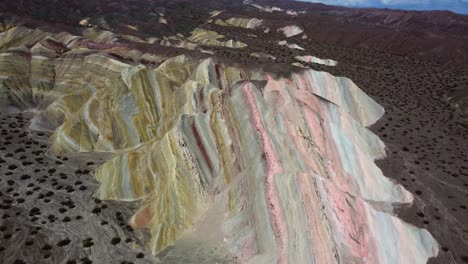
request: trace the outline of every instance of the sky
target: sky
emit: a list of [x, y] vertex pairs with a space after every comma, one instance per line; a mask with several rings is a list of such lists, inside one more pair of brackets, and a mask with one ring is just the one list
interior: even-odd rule
[[458, 13], [464, 14], [468, 14], [468, 0], [300, 0], [302, 1], [315, 2], [319, 2], [327, 4], [334, 5], [353, 7], [367, 7], [390, 8], [398, 9], [417, 10], [449, 10]]

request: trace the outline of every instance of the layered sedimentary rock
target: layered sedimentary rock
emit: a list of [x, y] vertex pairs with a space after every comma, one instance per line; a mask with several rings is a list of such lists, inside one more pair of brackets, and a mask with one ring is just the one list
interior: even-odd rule
[[253, 29], [257, 28], [262, 25], [263, 21], [259, 19], [253, 18], [252, 19], [246, 18], [230, 18], [224, 21], [220, 19], [216, 20], [215, 24], [223, 26], [231, 26], [244, 28], [249, 29]]
[[0, 78], [0, 104], [2, 108], [8, 105], [13, 105], [22, 109], [30, 107], [37, 104], [42, 100], [43, 96], [53, 88], [55, 79], [54, 64], [55, 58], [67, 50], [66, 44], [72, 45], [75, 38], [68, 34], [57, 34], [52, 37], [40, 30], [35, 30], [22, 27], [14, 27], [0, 34], [0, 63], [2, 71]]
[[242, 48], [248, 46], [244, 43], [239, 41], [235, 41], [231, 39], [229, 40], [223, 40], [225, 37], [217, 32], [200, 28], [198, 28], [193, 31], [191, 36], [187, 39], [190, 41], [200, 44], [212, 46], [218, 46], [232, 48]]
[[[29, 31], [28, 44], [14, 49], [2, 49], [0, 65], [4, 73], [0, 94], [9, 104], [23, 109], [40, 106], [45, 108], [33, 121], [32, 128], [54, 130], [52, 152], [58, 155], [77, 152], [107, 152], [115, 155], [96, 170], [95, 176], [101, 184], [97, 194], [98, 198], [131, 201], [141, 200], [141, 206], [130, 221], [133, 227], [150, 229], [151, 239], [148, 244], [154, 254], [164, 252], [188, 237], [195, 237], [190, 243], [189, 250], [199, 244], [213, 244], [222, 249], [226, 262], [263, 263], [424, 263], [438, 252], [438, 245], [427, 231], [405, 223], [393, 215], [393, 207], [408, 205], [414, 200], [410, 193], [384, 176], [373, 160], [385, 157], [385, 145], [366, 128], [382, 116], [384, 109], [366, 95], [349, 79], [307, 69], [299, 70], [283, 77], [262, 69], [233, 66], [215, 58], [199, 58], [183, 55], [158, 61], [154, 66], [126, 62], [99, 49], [92, 50], [74, 42], [76, 38], [68, 36], [57, 42], [64, 49], [46, 47], [43, 32], [36, 37]], [[192, 41], [199, 42], [211, 33], [199, 31]], [[11, 33], [1, 35], [0, 43], [9, 43]]]
[[171, 37], [173, 38], [166, 38], [160, 41], [159, 44], [162, 45], [166, 46], [177, 47], [186, 49], [190, 50], [194, 50], [198, 48], [198, 45], [192, 42], [186, 41], [182, 39], [175, 37]]

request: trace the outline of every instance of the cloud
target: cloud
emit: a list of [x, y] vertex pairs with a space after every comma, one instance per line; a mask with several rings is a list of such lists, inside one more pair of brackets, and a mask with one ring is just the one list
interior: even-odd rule
[[331, 5], [336, 5], [354, 7], [374, 7], [381, 8], [385, 7], [392, 8], [404, 9], [425, 10], [450, 10], [455, 12], [460, 13], [468, 14], [468, 0], [301, 0], [299, 1], [318, 2], [323, 3]]
[[401, 5], [408, 4], [406, 5], [422, 4], [426, 4], [430, 1], [428, 0], [381, 0], [380, 2], [385, 5]]

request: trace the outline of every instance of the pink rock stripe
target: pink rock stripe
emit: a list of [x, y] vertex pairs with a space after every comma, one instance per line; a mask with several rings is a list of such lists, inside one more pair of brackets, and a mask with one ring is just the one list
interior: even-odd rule
[[267, 200], [269, 204], [270, 212], [272, 216], [275, 230], [278, 238], [280, 247], [279, 262], [280, 264], [284, 264], [288, 263], [287, 259], [285, 246], [287, 239], [287, 225], [282, 221], [280, 202], [274, 181], [275, 175], [283, 172], [283, 169], [278, 157], [269, 139], [268, 134], [262, 122], [261, 114], [257, 106], [254, 92], [251, 90], [251, 86], [247, 83], [242, 88], [248, 104], [250, 112], [251, 120], [261, 139], [264, 151], [266, 163], [266, 172], [265, 183]]

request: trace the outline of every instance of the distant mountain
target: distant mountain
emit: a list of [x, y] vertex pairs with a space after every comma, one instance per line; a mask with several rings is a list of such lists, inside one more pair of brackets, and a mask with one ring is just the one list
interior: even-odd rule
[[316, 41], [356, 48], [370, 48], [389, 53], [398, 55], [419, 56], [432, 59], [444, 63], [450, 62], [463, 63], [468, 63], [468, 16], [458, 14], [448, 11], [414, 11], [366, 8], [351, 8], [323, 5], [325, 4], [293, 1], [265, 0], [256, 0], [255, 3], [265, 6], [273, 6], [284, 9], [290, 9], [304, 12], [298, 15], [295, 19], [304, 25], [308, 32]]
[[[47, 1], [22, 0], [18, 1], [1, 1], [0, 12], [28, 18], [28, 23], [36, 25], [34, 19], [56, 24], [62, 28], [68, 26], [76, 27], [82, 19], [87, 18], [93, 24], [123, 34], [131, 33], [141, 36], [163, 36], [173, 33], [189, 34], [196, 26], [204, 23], [213, 10], [225, 10], [251, 14], [255, 12], [255, 18], [267, 17], [272, 21], [285, 19], [304, 26], [308, 34], [316, 41], [330, 44], [356, 48], [369, 48], [392, 54], [406, 56], [415, 56], [432, 59], [442, 63], [468, 63], [468, 17], [447, 11], [411, 11], [363, 8], [348, 8], [314, 3], [278, 0], [230, 1], [216, 1], [212, 0], [202, 1], [185, 0], [169, 1], [136, 1], [126, 0], [114, 1], [106, 0], [97, 2], [88, 0], [80, 1]], [[298, 12], [297, 16], [284, 16], [282, 12], [275, 11], [273, 7]], [[272, 12], [260, 12], [251, 5], [273, 8]], [[160, 11], [164, 11], [167, 24], [158, 24]], [[127, 25], [131, 24], [140, 28], [137, 32], [129, 30]]]

